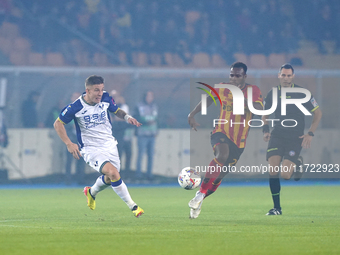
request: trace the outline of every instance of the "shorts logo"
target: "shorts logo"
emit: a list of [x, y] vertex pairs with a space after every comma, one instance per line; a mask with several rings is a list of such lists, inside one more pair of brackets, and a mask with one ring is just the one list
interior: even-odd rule
[[289, 154], [291, 157], [295, 156], [295, 151], [290, 151]]

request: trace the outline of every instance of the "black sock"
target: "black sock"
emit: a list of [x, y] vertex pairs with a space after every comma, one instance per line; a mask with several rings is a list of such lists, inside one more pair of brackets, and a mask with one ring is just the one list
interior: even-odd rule
[[277, 176], [273, 177], [270, 177], [269, 180], [270, 189], [271, 191], [274, 204], [274, 208], [279, 209], [281, 209], [280, 202], [280, 181], [279, 177], [275, 177]]

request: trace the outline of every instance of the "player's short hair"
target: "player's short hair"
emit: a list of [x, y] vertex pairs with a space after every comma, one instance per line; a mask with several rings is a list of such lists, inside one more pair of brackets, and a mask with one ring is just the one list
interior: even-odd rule
[[293, 74], [294, 74], [294, 69], [291, 64], [287, 63], [283, 64], [280, 68], [279, 72], [281, 72], [282, 69], [291, 69]]
[[231, 65], [230, 69], [237, 68], [241, 68], [243, 69], [245, 74], [247, 73], [247, 65], [242, 62], [235, 62]]
[[152, 93], [154, 96], [154, 92], [151, 90], [146, 90], [143, 94], [143, 101], [146, 102], [146, 98], [148, 94], [148, 93]]
[[103, 77], [95, 75], [92, 75], [88, 77], [85, 82], [85, 89], [88, 86], [102, 84], [104, 83], [104, 81]]

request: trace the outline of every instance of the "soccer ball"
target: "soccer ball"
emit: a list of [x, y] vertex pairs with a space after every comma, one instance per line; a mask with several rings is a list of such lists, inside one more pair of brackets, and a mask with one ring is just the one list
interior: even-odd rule
[[182, 169], [178, 176], [178, 182], [181, 187], [187, 190], [192, 190], [196, 188], [200, 185], [201, 181], [201, 178], [198, 172], [196, 172], [194, 168], [189, 167], [185, 167], [187, 168]]

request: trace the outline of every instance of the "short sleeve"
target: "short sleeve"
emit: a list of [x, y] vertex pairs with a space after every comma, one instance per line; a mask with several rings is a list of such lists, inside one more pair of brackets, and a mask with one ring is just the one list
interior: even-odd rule
[[271, 108], [272, 104], [272, 90], [270, 90], [267, 95], [265, 99], [264, 100], [264, 109], [267, 110]]
[[119, 109], [119, 108], [112, 97], [106, 92], [105, 91], [102, 98], [102, 102], [106, 102], [110, 104], [109, 105], [108, 110], [111, 112], [116, 113]]
[[80, 101], [81, 100], [77, 100], [73, 103], [68, 105], [64, 108], [62, 110], [60, 114], [59, 113], [59, 118], [64, 124], [68, 124], [70, 122], [74, 119], [76, 113], [80, 111], [83, 107]]
[[255, 102], [260, 103], [263, 107], [263, 98], [262, 94], [260, 90], [257, 86], [253, 86], [253, 102]]
[[303, 104], [305, 108], [311, 112], [314, 112], [318, 107], [319, 109], [319, 106], [314, 97], [312, 96], [314, 95], [312, 95], [310, 100], [307, 102]]

